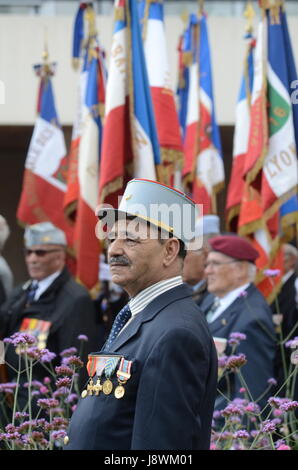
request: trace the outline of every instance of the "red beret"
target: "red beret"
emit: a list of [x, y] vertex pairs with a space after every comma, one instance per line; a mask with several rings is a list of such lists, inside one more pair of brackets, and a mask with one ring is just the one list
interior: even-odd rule
[[238, 260], [242, 260], [252, 262], [254, 263], [256, 259], [259, 255], [258, 251], [252, 246], [250, 242], [246, 240], [246, 239], [236, 235], [222, 235], [209, 239], [208, 241], [213, 251], [217, 251], [229, 256]]

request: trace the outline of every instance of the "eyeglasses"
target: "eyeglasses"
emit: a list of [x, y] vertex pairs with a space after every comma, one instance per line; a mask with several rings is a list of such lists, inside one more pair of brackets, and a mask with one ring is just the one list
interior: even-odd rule
[[33, 252], [36, 256], [40, 257], [44, 257], [46, 254], [54, 252], [61, 251], [61, 249], [55, 249], [47, 250], [41, 249], [33, 250], [29, 249], [25, 249], [24, 252], [25, 252], [25, 256], [30, 256]]
[[210, 266], [215, 268], [220, 266], [222, 265], [236, 263], [240, 261], [241, 260], [234, 260], [230, 261], [223, 262], [217, 261], [207, 261], [205, 264], [205, 268], [210, 267]]

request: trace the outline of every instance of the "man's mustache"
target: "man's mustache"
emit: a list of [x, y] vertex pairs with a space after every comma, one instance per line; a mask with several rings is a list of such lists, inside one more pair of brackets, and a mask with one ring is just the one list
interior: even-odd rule
[[114, 256], [110, 258], [109, 263], [110, 266], [114, 264], [122, 265], [127, 266], [125, 265], [130, 265], [130, 261], [124, 256]]

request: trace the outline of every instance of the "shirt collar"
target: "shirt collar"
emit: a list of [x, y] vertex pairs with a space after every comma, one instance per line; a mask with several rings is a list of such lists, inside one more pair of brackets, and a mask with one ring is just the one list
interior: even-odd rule
[[167, 291], [179, 285], [183, 284], [182, 276], [177, 276], [166, 280], [160, 281], [152, 285], [138, 293], [135, 297], [131, 298], [129, 302], [129, 306], [131, 310], [133, 316], [140, 312], [142, 310], [151, 302], [157, 297]]

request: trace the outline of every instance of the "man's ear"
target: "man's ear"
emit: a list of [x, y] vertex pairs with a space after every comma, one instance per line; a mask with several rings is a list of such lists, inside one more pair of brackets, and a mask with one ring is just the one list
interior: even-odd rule
[[175, 259], [177, 258], [180, 248], [180, 243], [178, 239], [176, 238], [170, 238], [168, 239], [167, 239], [164, 245], [164, 256], [163, 258], [164, 266], [170, 266]]

